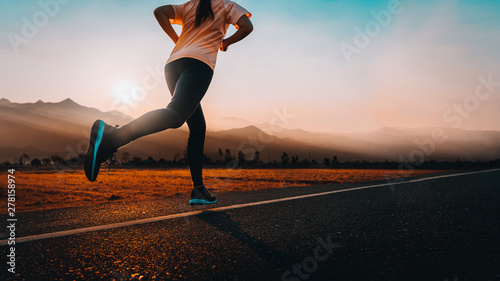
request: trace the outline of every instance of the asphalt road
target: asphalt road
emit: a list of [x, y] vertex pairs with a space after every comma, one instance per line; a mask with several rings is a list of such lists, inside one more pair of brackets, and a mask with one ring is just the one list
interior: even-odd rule
[[[441, 281], [484, 280], [500, 281], [500, 171], [489, 172], [403, 183], [395, 186], [381, 186], [253, 206], [220, 210], [206, 210], [196, 215], [92, 232], [20, 243], [15, 246], [16, 259], [15, 274], [8, 272], [6, 263], [9, 246], [0, 247], [2, 258], [0, 280], [253, 280], [431, 280]], [[169, 199], [132, 203], [118, 203], [82, 208], [72, 208], [18, 214], [16, 237], [94, 226], [199, 210], [188, 206], [186, 195]], [[340, 184], [220, 194], [218, 207], [324, 192], [385, 183]], [[0, 216], [4, 233], [7, 216]]]

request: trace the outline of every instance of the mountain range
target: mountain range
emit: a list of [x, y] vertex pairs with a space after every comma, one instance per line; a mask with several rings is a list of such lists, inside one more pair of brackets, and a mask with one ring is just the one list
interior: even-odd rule
[[[320, 162], [325, 158], [337, 157], [339, 161], [353, 161], [358, 160], [377, 161], [392, 160], [396, 161], [409, 160], [455, 160], [486, 161], [500, 158], [500, 131], [477, 131], [449, 128], [436, 128], [432, 127], [420, 128], [385, 127], [371, 132], [346, 134], [336, 133], [316, 133], [301, 129], [282, 128], [265, 124], [255, 124], [243, 119], [235, 117], [220, 120], [207, 131], [205, 146], [205, 154], [212, 159], [218, 159], [219, 147], [223, 152], [228, 148], [234, 156], [240, 150], [245, 153], [247, 159], [251, 159], [255, 151], [259, 151], [263, 162], [278, 160], [285, 151], [289, 156], [296, 155], [301, 160], [305, 158], [314, 159]], [[101, 119], [112, 125], [124, 125], [134, 119], [117, 111], [103, 112], [97, 109], [80, 105], [69, 99], [55, 103], [39, 101], [32, 103], [15, 103], [3, 98], [0, 101], [0, 161], [16, 161], [24, 152], [32, 158], [47, 158], [54, 154], [68, 159], [86, 151], [89, 139], [90, 127], [96, 119]], [[177, 153], [182, 154], [186, 147], [188, 134], [186, 125], [179, 129], [168, 130], [136, 140], [119, 149], [118, 157], [125, 152], [144, 159], [150, 156], [157, 160], [161, 158], [172, 160]], [[235, 128], [226, 128], [229, 124], [233, 124]]]

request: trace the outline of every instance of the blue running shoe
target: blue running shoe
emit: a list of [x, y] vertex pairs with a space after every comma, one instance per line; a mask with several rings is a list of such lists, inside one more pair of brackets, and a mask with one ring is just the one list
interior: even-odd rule
[[190, 205], [202, 205], [213, 204], [217, 202], [217, 201], [216, 197], [212, 196], [209, 192], [205, 187], [204, 185], [202, 186], [193, 188], [191, 195]]
[[96, 120], [91, 128], [90, 141], [87, 153], [86, 154], [84, 164], [84, 171], [89, 181], [95, 181], [98, 175], [101, 164], [107, 160], [113, 158], [115, 152], [117, 151], [118, 147], [116, 140], [118, 135], [118, 129], [112, 126], [108, 125], [102, 120]]

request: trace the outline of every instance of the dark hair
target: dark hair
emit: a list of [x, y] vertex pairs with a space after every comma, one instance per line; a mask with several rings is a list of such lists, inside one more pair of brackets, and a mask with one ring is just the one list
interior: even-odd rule
[[211, 4], [211, 0], [200, 0], [199, 4], [198, 5], [196, 15], [195, 26], [200, 26], [203, 22], [209, 18], [214, 21], [214, 15]]

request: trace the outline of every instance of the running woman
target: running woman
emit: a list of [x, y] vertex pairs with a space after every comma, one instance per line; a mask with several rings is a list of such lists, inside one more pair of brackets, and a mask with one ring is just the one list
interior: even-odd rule
[[[96, 180], [101, 164], [107, 160], [112, 159], [117, 149], [141, 137], [168, 129], [181, 127], [186, 121], [189, 128], [189, 135], [187, 147], [188, 162], [193, 183], [190, 205], [200, 205], [216, 203], [216, 198], [210, 194], [204, 185], [202, 175], [202, 164], [206, 125], [202, 109], [200, 103], [206, 92], [211, 82], [216, 62], [218, 51], [227, 51], [231, 45], [243, 39], [253, 31], [253, 26], [250, 20], [251, 14], [245, 9], [236, 3], [229, 0], [192, 0], [180, 5], [167, 5], [156, 8], [154, 14], [160, 26], [173, 41], [175, 46], [165, 66], [165, 74], [168, 87], [172, 96], [171, 101], [166, 107], [149, 112], [120, 128], [111, 126], [100, 120], [95, 121], [91, 129], [90, 142], [84, 163], [85, 174], [90, 181]], [[238, 29], [232, 36], [224, 39], [230, 23]], [[179, 37], [173, 28], [172, 24], [182, 25], [182, 31]]]

